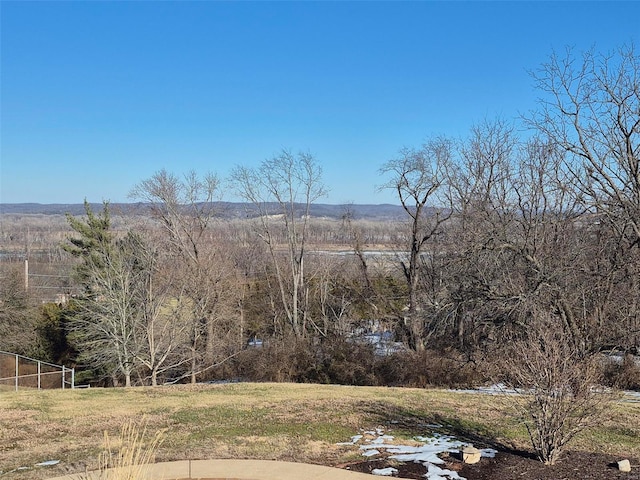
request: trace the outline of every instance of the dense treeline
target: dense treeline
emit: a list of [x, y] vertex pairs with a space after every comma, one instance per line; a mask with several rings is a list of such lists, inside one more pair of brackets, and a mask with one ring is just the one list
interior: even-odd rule
[[[356, 384], [463, 384], [496, 377], [496, 372], [519, 376], [500, 362], [514, 357], [513, 345], [541, 344], [530, 332], [553, 331], [552, 341], [562, 341], [582, 361], [607, 350], [637, 355], [640, 339], [640, 62], [632, 49], [623, 49], [614, 56], [553, 57], [534, 74], [541, 97], [539, 110], [526, 118], [526, 134], [502, 119], [477, 124], [464, 139], [429, 137], [421, 147], [406, 148], [379, 169], [385, 188], [394, 189], [405, 216], [383, 223], [355, 219], [347, 208], [340, 222], [313, 218], [308, 209], [325, 194], [320, 163], [310, 154], [284, 151], [255, 168], [236, 167], [229, 180], [236, 194], [253, 206], [251, 219], [221, 219], [214, 206], [224, 195], [224, 185], [214, 174], [177, 176], [163, 170], [135, 186], [130, 197], [148, 210], [119, 218], [106, 203], [100, 212], [86, 205], [86, 216], [67, 218], [74, 235], [52, 247], [51, 262], [75, 259], [74, 296], [69, 303], [34, 308], [21, 288], [20, 271], [6, 273], [2, 288], [0, 349], [23, 352], [81, 367], [87, 381], [121, 385], [242, 378], [260, 380], [334, 382]], [[638, 388], [640, 379], [631, 361], [608, 367], [609, 381]]]

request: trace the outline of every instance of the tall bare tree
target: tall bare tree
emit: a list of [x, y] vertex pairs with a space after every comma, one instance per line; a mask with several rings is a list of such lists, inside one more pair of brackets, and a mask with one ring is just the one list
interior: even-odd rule
[[221, 285], [226, 277], [231, 274], [224, 257], [217, 252], [211, 237], [211, 227], [217, 213], [214, 202], [220, 194], [219, 179], [213, 174], [208, 174], [201, 178], [193, 171], [181, 178], [164, 170], [160, 170], [150, 178], [141, 182], [133, 188], [129, 197], [146, 202], [150, 206], [153, 217], [159, 221], [165, 233], [165, 238], [168, 249], [175, 258], [180, 260], [174, 271], [173, 281], [177, 292], [183, 292], [191, 307], [191, 350], [192, 354], [191, 381], [195, 382], [198, 374], [211, 367], [216, 361], [216, 325], [220, 319]]
[[388, 181], [383, 187], [395, 190], [399, 200], [409, 218], [409, 233], [406, 246], [408, 255], [406, 259], [401, 259], [401, 264], [408, 288], [408, 310], [405, 322], [408, 330], [411, 347], [417, 350], [424, 350], [424, 319], [420, 314], [419, 287], [424, 265], [422, 256], [429, 242], [433, 242], [441, 232], [443, 224], [451, 218], [452, 211], [447, 202], [448, 196], [444, 194], [447, 187], [447, 170], [452, 160], [452, 142], [446, 138], [438, 137], [429, 140], [419, 149], [402, 149], [398, 158], [389, 161], [379, 170], [382, 175], [390, 177]]
[[353, 249], [354, 253], [358, 260], [358, 263], [366, 289], [370, 294], [373, 293], [369, 272], [369, 268], [366, 256], [363, 250], [363, 231], [355, 225], [353, 208], [351, 206], [347, 206], [342, 216], [342, 228], [343, 234], [350, 247]]
[[621, 48], [613, 54], [598, 54], [588, 50], [580, 59], [569, 49], [563, 57], [555, 54], [533, 74], [538, 89], [542, 94], [539, 100], [540, 109], [527, 120], [531, 124], [568, 152], [568, 160], [574, 175], [574, 180], [591, 211], [605, 216], [618, 233], [625, 236], [631, 245], [640, 246], [640, 58], [631, 46]]
[[144, 381], [149, 381], [153, 387], [158, 384], [159, 377], [167, 372], [183, 372], [183, 365], [191, 360], [188, 354], [190, 327], [190, 302], [184, 299], [181, 291], [175, 288], [174, 277], [175, 272], [173, 258], [163, 255], [158, 245], [154, 244], [152, 233], [138, 228], [134, 233], [130, 233], [125, 240], [130, 244], [129, 253], [135, 257], [134, 264], [138, 272], [135, 278], [136, 282], [131, 291], [132, 301], [135, 308], [134, 353]]
[[471, 137], [463, 144], [458, 161], [452, 171], [451, 182], [456, 221], [453, 226], [458, 256], [457, 269], [452, 273], [457, 280], [452, 282], [452, 314], [447, 317], [456, 322], [458, 337], [462, 343], [469, 334], [477, 341], [479, 335], [495, 335], [495, 327], [526, 327], [532, 306], [558, 312], [558, 317], [564, 321], [566, 334], [578, 345], [584, 338], [585, 331], [578, 326], [576, 298], [580, 289], [578, 280], [585, 265], [584, 243], [578, 231], [580, 224], [577, 220], [582, 211], [570, 181], [570, 172], [565, 168], [563, 151], [547, 139], [534, 137], [523, 142], [514, 135], [512, 127], [500, 120], [480, 124], [472, 130]]
[[[554, 54], [533, 75], [540, 94], [539, 109], [528, 118], [528, 122], [567, 152], [566, 163], [572, 174], [571, 183], [577, 188], [580, 199], [590, 215], [583, 218], [590, 227], [589, 234], [600, 242], [600, 251], [592, 261], [598, 268], [589, 268], [593, 274], [588, 281], [598, 287], [590, 289], [598, 298], [588, 294], [585, 303], [594, 316], [596, 324], [610, 321], [606, 317], [616, 318], [616, 324], [625, 325], [627, 339], [636, 344], [640, 335], [640, 310], [636, 299], [640, 294], [640, 253], [640, 128], [640, 58], [632, 45], [622, 47], [613, 53], [605, 54], [589, 51], [580, 56], [569, 50], [563, 55]], [[627, 291], [622, 302], [615, 300], [615, 292]], [[613, 287], [612, 278], [617, 285]]]
[[312, 203], [325, 195], [326, 191], [322, 181], [322, 169], [314, 157], [308, 153], [294, 154], [284, 149], [280, 154], [262, 162], [258, 168], [238, 166], [232, 172], [231, 179], [238, 194], [255, 207], [258, 220], [257, 232], [268, 248], [279, 290], [281, 303], [288, 323], [296, 337], [303, 337], [308, 324], [314, 325], [313, 319], [308, 316], [307, 297], [309, 293], [306, 283], [304, 259]]
[[459, 144], [457, 157], [447, 172], [450, 187], [450, 201], [455, 214], [455, 221], [450, 226], [451, 234], [455, 239], [453, 268], [448, 272], [451, 294], [449, 309], [440, 328], [457, 334], [459, 345], [463, 347], [466, 337], [477, 338], [477, 330], [482, 331], [484, 324], [491, 325], [502, 320], [501, 310], [512, 308], [507, 305], [518, 298], [519, 292], [513, 292], [511, 288], [514, 284], [510, 280], [511, 268], [505, 268], [504, 259], [496, 250], [508, 245], [511, 238], [515, 216], [513, 188], [515, 163], [514, 154], [517, 142], [512, 126], [498, 118], [494, 121], [485, 121], [473, 127], [468, 138]]

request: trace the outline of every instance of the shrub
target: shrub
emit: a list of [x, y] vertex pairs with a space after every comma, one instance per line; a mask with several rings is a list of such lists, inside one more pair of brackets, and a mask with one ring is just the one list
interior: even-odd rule
[[249, 348], [242, 352], [233, 363], [235, 375], [244, 380], [262, 382], [304, 382], [308, 378], [314, 378], [321, 383], [316, 370], [316, 362], [308, 341], [291, 337], [279, 339], [274, 338], [270, 339], [258, 348]]
[[564, 331], [560, 319], [542, 314], [532, 318], [525, 334], [506, 340], [507, 347], [497, 353], [502, 370], [501, 381], [517, 393], [503, 397], [510, 403], [517, 418], [525, 425], [535, 452], [540, 460], [549, 466], [555, 464], [566, 446], [577, 434], [599, 422], [611, 397], [598, 388], [600, 377], [598, 357], [577, 351], [570, 336]]
[[604, 377], [607, 385], [611, 387], [628, 390], [640, 390], [640, 365], [635, 356], [628, 354], [623, 357], [621, 363], [612, 359], [607, 360], [604, 367]]
[[375, 372], [375, 365], [376, 359], [373, 346], [366, 344], [361, 344], [349, 342], [341, 338], [327, 339], [319, 346], [317, 354], [321, 362], [319, 370], [328, 383], [363, 386], [368, 385], [374, 385], [378, 384]]
[[373, 385], [421, 387], [432, 386], [455, 388], [478, 386], [486, 381], [476, 364], [453, 349], [431, 350], [419, 353], [404, 351], [386, 356], [377, 356], [373, 345], [349, 341], [340, 337], [328, 337], [321, 339], [272, 338], [259, 348], [249, 348], [216, 372], [218, 378], [239, 378], [250, 381], [320, 383], [328, 383], [348, 385]]
[[388, 385], [419, 387], [433, 386], [450, 388], [471, 387], [484, 383], [485, 379], [475, 364], [454, 350], [450, 349], [428, 350], [419, 353], [413, 352], [401, 352], [387, 357], [383, 357], [378, 360], [376, 367], [376, 372], [379, 384]]

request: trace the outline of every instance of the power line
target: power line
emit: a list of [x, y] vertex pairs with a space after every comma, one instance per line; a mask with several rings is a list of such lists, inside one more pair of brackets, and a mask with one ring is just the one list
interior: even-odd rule
[[65, 278], [71, 278], [71, 275], [58, 275], [40, 274], [36, 274], [28, 273], [29, 277], [46, 277]]

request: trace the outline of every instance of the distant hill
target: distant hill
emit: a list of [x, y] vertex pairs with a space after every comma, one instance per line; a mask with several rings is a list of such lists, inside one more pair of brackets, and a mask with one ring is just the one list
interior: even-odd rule
[[[311, 216], [323, 218], [342, 219], [348, 210], [353, 219], [388, 220], [403, 219], [406, 214], [401, 206], [388, 204], [347, 204], [338, 205], [326, 204], [313, 204], [311, 208]], [[50, 204], [28, 203], [0, 203], [0, 214], [45, 215], [62, 215], [66, 214], [81, 215], [85, 213], [83, 204]], [[216, 209], [222, 218], [243, 218], [252, 217], [258, 214], [254, 205], [246, 203], [220, 202], [213, 202], [212, 207]], [[130, 203], [110, 203], [110, 209], [115, 214], [135, 214], [148, 212], [152, 204]], [[102, 210], [102, 204], [92, 202], [91, 207], [94, 211]], [[277, 214], [277, 204], [270, 204], [268, 208]]]

